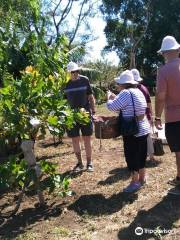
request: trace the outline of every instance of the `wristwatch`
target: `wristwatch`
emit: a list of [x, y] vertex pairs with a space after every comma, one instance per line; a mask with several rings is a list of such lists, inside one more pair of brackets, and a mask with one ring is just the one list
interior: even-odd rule
[[161, 118], [159, 117], [155, 117], [155, 121], [161, 121]]

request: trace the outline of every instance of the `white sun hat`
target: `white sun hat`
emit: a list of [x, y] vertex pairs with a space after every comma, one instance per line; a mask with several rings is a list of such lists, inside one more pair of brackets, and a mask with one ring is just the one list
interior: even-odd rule
[[178, 50], [180, 47], [180, 45], [173, 36], [167, 36], [163, 38], [161, 46], [161, 49], [156, 52], [160, 53], [165, 51], [174, 50]]
[[69, 62], [67, 66], [67, 71], [69, 72], [76, 71], [80, 70], [80, 69], [77, 64], [73, 62]]
[[140, 74], [138, 70], [136, 69], [131, 69], [131, 71], [133, 75], [135, 81], [140, 82], [143, 80], [140, 76]]
[[126, 83], [137, 85], [137, 83], [134, 79], [132, 72], [130, 70], [126, 70], [124, 71], [116, 78], [115, 79], [116, 82], [120, 84], [128, 84]]

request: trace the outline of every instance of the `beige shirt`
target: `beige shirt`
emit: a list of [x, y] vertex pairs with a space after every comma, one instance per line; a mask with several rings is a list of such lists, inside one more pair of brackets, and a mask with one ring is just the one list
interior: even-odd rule
[[166, 93], [165, 104], [165, 122], [173, 122], [180, 121], [180, 58], [176, 58], [167, 63], [158, 70], [157, 79], [157, 93]]

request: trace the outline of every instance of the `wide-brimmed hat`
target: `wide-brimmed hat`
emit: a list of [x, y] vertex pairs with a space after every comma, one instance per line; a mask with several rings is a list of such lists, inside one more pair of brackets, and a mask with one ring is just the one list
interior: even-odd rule
[[73, 62], [69, 62], [67, 66], [67, 71], [70, 72], [76, 71], [80, 70], [80, 69], [77, 64]]
[[161, 53], [167, 51], [174, 50], [178, 50], [180, 47], [180, 45], [173, 36], [167, 36], [163, 38], [161, 46], [161, 49], [156, 52]]
[[132, 84], [136, 85], [137, 83], [134, 79], [132, 72], [130, 70], [126, 70], [122, 72], [119, 76], [114, 79], [118, 84]]
[[131, 71], [133, 75], [135, 81], [140, 82], [143, 80], [140, 76], [140, 74], [138, 70], [136, 69], [131, 69]]

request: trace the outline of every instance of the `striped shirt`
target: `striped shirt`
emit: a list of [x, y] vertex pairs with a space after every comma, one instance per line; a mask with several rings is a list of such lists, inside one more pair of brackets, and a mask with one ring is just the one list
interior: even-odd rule
[[[147, 105], [146, 100], [142, 92], [137, 88], [133, 88], [129, 89], [125, 89], [120, 92], [115, 98], [114, 100], [108, 100], [107, 104], [107, 108], [112, 111], [119, 112], [121, 109], [123, 117], [129, 117], [134, 115], [134, 109], [135, 106], [135, 115], [138, 116], [146, 113], [146, 111]], [[145, 135], [150, 133], [150, 126], [148, 121], [146, 117], [143, 120], [139, 121], [139, 133], [135, 135], [136, 137]], [[132, 100], [131, 95], [132, 94], [133, 99], [134, 103], [134, 108]], [[130, 90], [131, 92], [131, 94], [130, 95]]]

